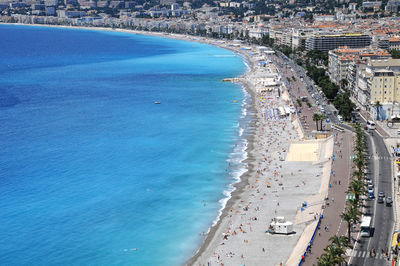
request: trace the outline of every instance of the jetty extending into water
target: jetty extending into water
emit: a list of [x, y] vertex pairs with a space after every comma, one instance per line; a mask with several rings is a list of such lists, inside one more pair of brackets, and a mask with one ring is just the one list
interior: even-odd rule
[[224, 82], [239, 82], [243, 80], [243, 78], [225, 78], [221, 80]]

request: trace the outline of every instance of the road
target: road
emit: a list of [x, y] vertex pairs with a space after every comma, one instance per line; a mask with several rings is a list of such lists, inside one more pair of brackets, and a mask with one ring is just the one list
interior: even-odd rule
[[[368, 200], [365, 209], [365, 214], [372, 216], [372, 225], [374, 229], [373, 235], [369, 238], [360, 237], [351, 255], [350, 265], [366, 265], [370, 266], [374, 265], [378, 266], [386, 265], [390, 265], [390, 261], [388, 261], [383, 251], [386, 249], [390, 250], [391, 241], [394, 219], [392, 207], [388, 207], [384, 204], [377, 203], [377, 199]], [[371, 155], [369, 162], [369, 176], [373, 181], [375, 185], [375, 195], [377, 196], [378, 192], [384, 192], [386, 196], [392, 196], [392, 173], [391, 165], [392, 161], [389, 153], [387, 150], [383, 140], [376, 132], [372, 133], [367, 133], [366, 137], [369, 154]], [[374, 248], [376, 252], [376, 257], [371, 257], [369, 253], [372, 248]]]
[[[328, 100], [326, 98], [323, 93], [318, 90], [317, 86], [312, 79], [308, 77], [304, 68], [296, 64], [290, 59], [285, 56], [285, 55], [278, 51], [277, 53], [279, 56], [279, 60], [274, 63], [278, 64], [279, 68], [284, 69], [286, 65], [293, 73], [293, 76], [296, 76], [297, 80], [296, 81], [297, 84], [301, 84], [315, 102], [320, 109], [322, 107], [325, 113], [327, 118], [334, 123], [338, 123], [337, 116], [337, 110], [332, 104], [328, 104]], [[299, 77], [304, 79], [301, 82], [299, 79]], [[286, 79], [284, 84], [288, 85]]]

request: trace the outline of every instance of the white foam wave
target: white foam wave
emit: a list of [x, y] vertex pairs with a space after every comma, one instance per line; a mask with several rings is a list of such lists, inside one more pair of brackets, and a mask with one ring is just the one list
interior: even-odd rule
[[239, 132], [238, 135], [241, 136], [243, 135], [244, 129], [243, 128], [239, 128]]
[[[248, 157], [247, 149], [248, 143], [247, 139], [243, 138], [243, 136], [249, 122], [245, 119], [248, 115], [248, 103], [251, 99], [251, 96], [244, 85], [241, 86], [244, 97], [241, 104], [241, 116], [237, 125], [238, 131], [238, 135], [240, 138], [233, 151], [227, 160], [230, 166], [229, 168], [230, 170], [229, 175], [232, 177], [233, 181], [222, 193], [224, 197], [218, 201], [221, 207], [219, 210], [218, 216], [214, 220], [211, 227], [207, 229], [207, 234], [210, 232], [211, 228], [217, 224], [225, 208], [227, 203], [232, 196], [232, 194], [236, 189], [235, 184], [241, 182], [241, 176], [248, 171], [248, 165], [244, 162]], [[243, 60], [248, 72], [251, 68], [247, 60]], [[242, 122], [245, 125], [241, 125]]]
[[[213, 220], [212, 226], [215, 226], [218, 222], [227, 203], [232, 196], [232, 194], [236, 189], [234, 185], [241, 181], [241, 176], [248, 171], [246, 162], [244, 163], [248, 156], [246, 149], [247, 149], [248, 143], [247, 139], [242, 139], [238, 145], [237, 144], [234, 150], [227, 162], [229, 162], [231, 170], [229, 174], [233, 179], [235, 181], [227, 186], [229, 187], [225, 190], [223, 192], [224, 197], [219, 200], [221, 207], [218, 215], [214, 221]], [[208, 231], [209, 233], [210, 227]]]

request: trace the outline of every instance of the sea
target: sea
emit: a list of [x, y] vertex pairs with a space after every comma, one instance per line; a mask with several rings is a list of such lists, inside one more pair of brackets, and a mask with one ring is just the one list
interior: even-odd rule
[[220, 80], [244, 74], [248, 70], [244, 60], [233, 52], [201, 43], [117, 32], [0, 24], [0, 265], [182, 265], [197, 251], [209, 229], [217, 220], [233, 189], [233, 185], [246, 170], [246, 140], [251, 119], [248, 108], [251, 103], [249, 95], [241, 86]]

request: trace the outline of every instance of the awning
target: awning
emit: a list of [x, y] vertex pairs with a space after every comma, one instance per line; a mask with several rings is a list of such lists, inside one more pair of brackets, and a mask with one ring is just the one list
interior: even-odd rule
[[392, 246], [390, 247], [394, 248], [398, 243], [397, 242], [398, 233], [394, 233], [393, 235], [392, 242]]
[[355, 199], [355, 195], [352, 193], [348, 193], [346, 196], [346, 201], [353, 200]]

